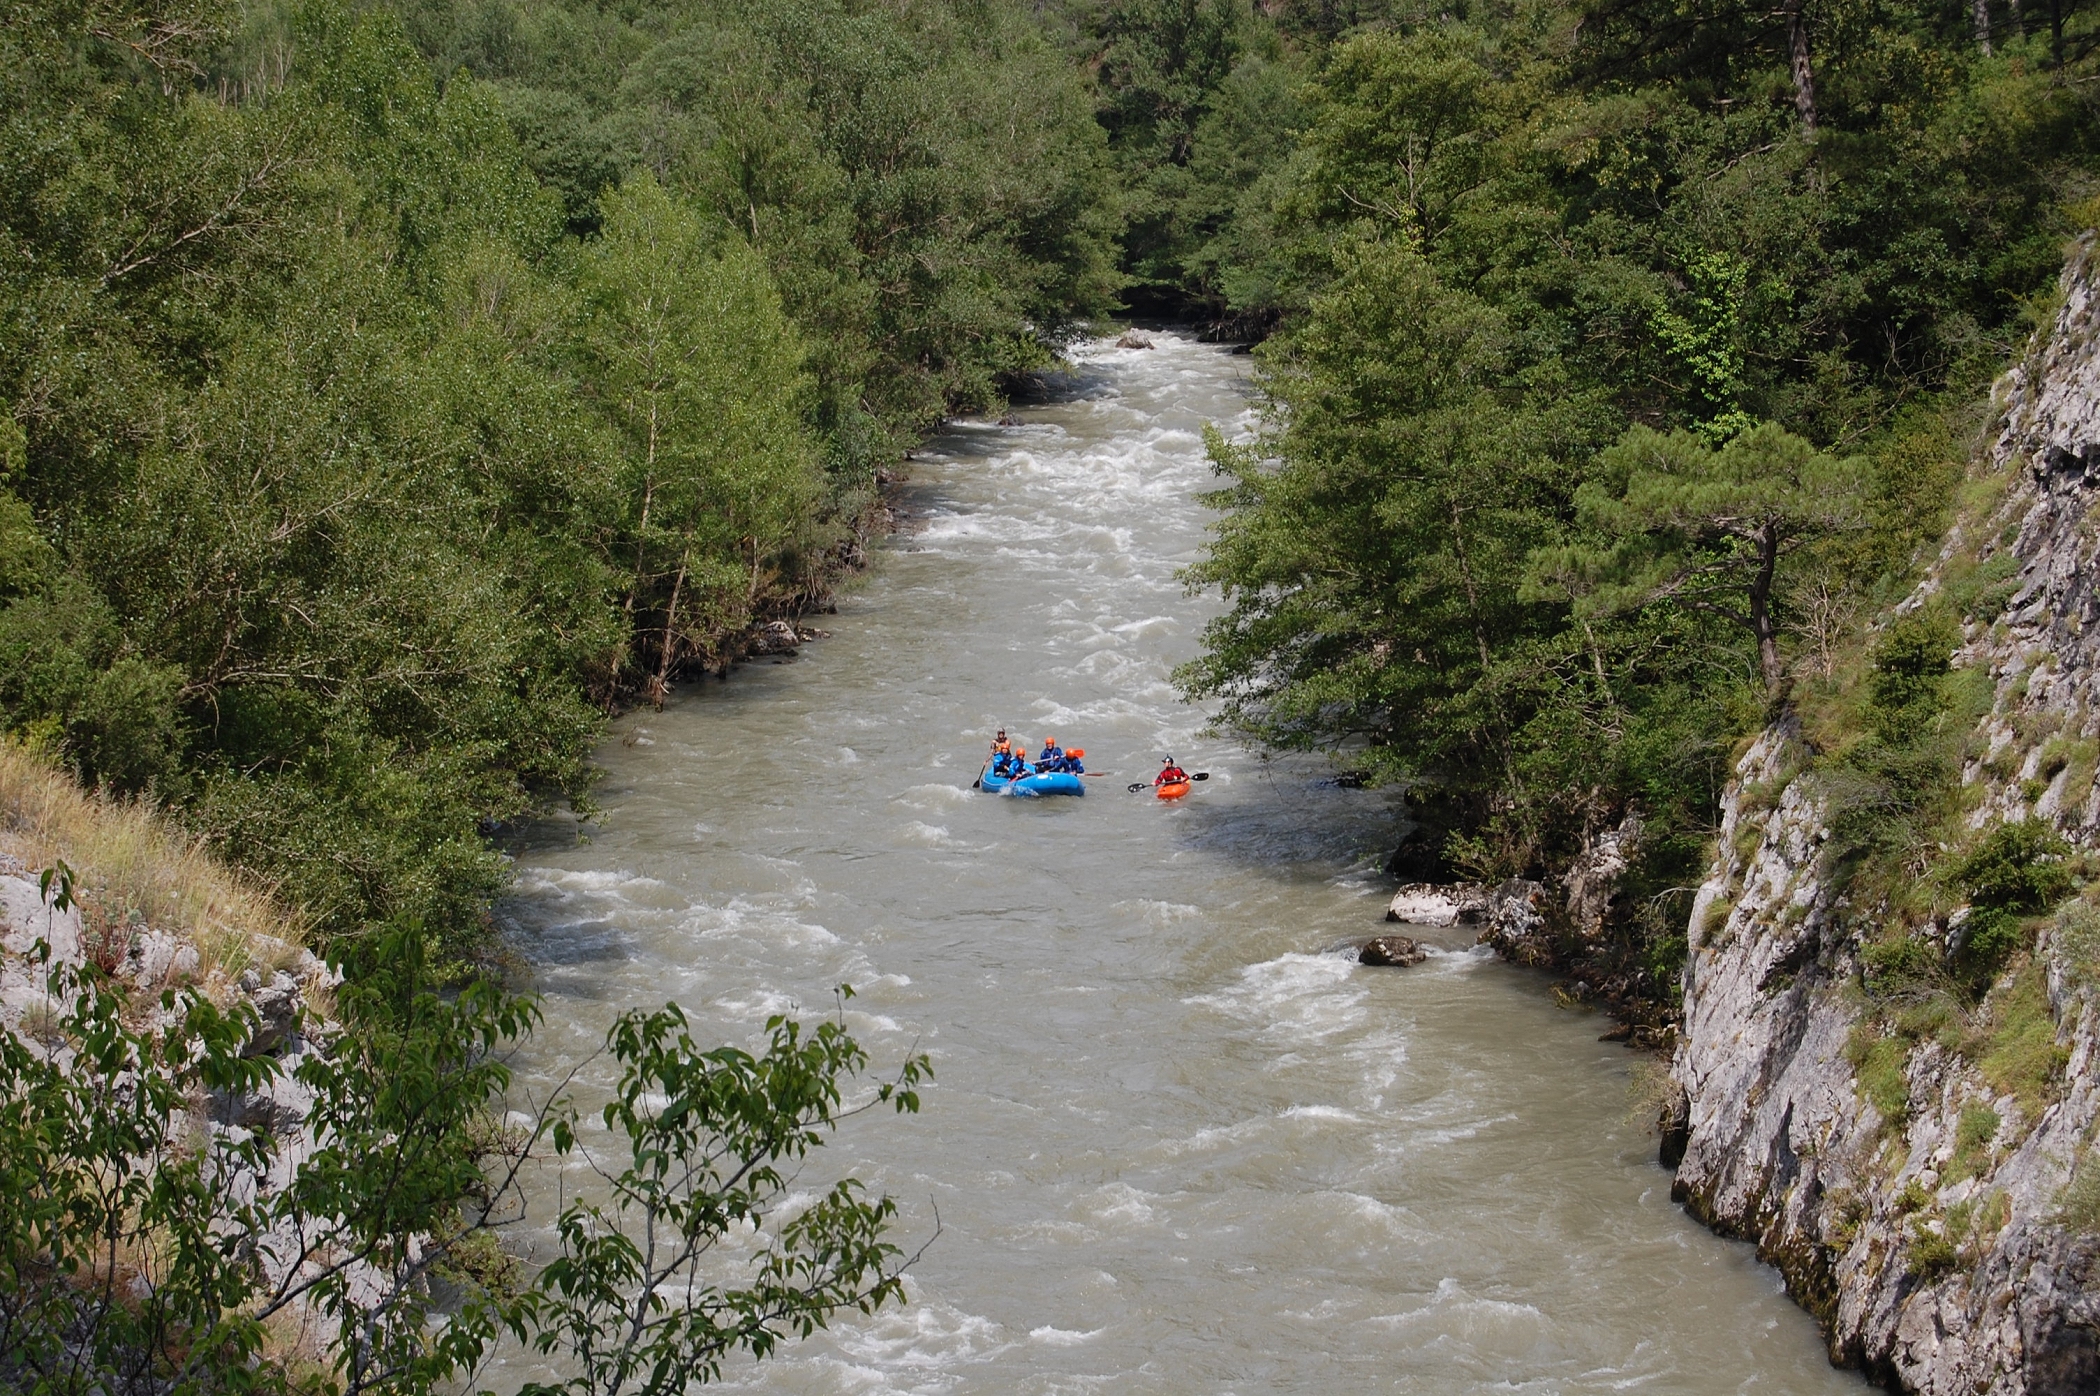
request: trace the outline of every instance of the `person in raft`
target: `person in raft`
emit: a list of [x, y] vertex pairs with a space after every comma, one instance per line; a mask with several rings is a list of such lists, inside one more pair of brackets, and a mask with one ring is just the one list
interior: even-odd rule
[[1012, 745], [1004, 729], [999, 729], [991, 745], [991, 752], [994, 757], [1012, 754]]
[[1015, 751], [1009, 746], [1006, 750], [1000, 751], [994, 756], [992, 769], [994, 774], [1002, 778], [1014, 778], [1028, 773], [1025, 756]]
[[1187, 782], [1189, 778], [1185, 771], [1174, 763], [1172, 756], [1168, 755], [1163, 760], [1162, 768], [1152, 784], [1156, 787], [1171, 783]]
[[1059, 772], [1083, 775], [1084, 769], [1080, 759], [1083, 753], [1076, 749], [1068, 751], [1058, 747], [1054, 737], [1046, 737], [1045, 744], [1036, 764], [1039, 771], [1048, 772]]

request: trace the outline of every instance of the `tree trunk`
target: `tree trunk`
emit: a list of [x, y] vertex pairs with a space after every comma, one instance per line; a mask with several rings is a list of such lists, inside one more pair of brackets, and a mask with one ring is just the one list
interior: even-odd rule
[[1796, 104], [1805, 135], [1813, 140], [1817, 125], [1816, 101], [1807, 30], [1802, 10], [1803, 0], [1786, 0], [1785, 10], [1792, 82]]
[[682, 554], [670, 598], [664, 627], [658, 667], [651, 685], [650, 695], [655, 708], [660, 711], [667, 691], [667, 680], [673, 657], [676, 617], [682, 593], [682, 586], [688, 571], [690, 552], [689, 546]]
[[2052, 54], [2054, 66], [2060, 69], [2063, 65], [2064, 57], [2063, 0], [2050, 0], [2050, 21], [2052, 41]]
[[2026, 32], [2020, 0], [2008, 0], [2009, 16], [2016, 39], [2024, 40]]
[[1992, 54], [1990, 31], [1989, 0], [1972, 0], [1972, 15], [1976, 40], [1981, 51], [1986, 57]]
[[1785, 677], [1776, 643], [1776, 629], [1771, 612], [1771, 596], [1780, 541], [1779, 525], [1768, 522], [1754, 535], [1759, 557], [1758, 572], [1751, 585], [1749, 599], [1752, 628], [1758, 642], [1761, 673], [1769, 690], [1776, 690]]

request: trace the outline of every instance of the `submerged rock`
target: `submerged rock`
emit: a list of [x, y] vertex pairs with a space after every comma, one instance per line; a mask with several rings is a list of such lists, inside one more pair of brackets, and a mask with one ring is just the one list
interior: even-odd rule
[[1427, 958], [1427, 952], [1412, 938], [1396, 935], [1375, 937], [1364, 945], [1359, 953], [1359, 964], [1378, 966], [1407, 967], [1420, 963]]
[[1116, 347], [1128, 349], [1151, 349], [1155, 347], [1153, 340], [1143, 332], [1133, 329], [1120, 336], [1116, 342]]

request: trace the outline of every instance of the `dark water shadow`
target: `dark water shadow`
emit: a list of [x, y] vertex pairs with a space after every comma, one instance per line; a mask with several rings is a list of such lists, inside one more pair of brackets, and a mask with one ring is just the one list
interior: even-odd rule
[[1066, 367], [1027, 375], [1008, 384], [1009, 401], [1016, 408], [1046, 407], [1113, 395], [1117, 392], [1118, 375], [1111, 367], [1069, 362]]
[[1173, 835], [1181, 846], [1219, 855], [1241, 866], [1294, 882], [1325, 881], [1353, 873], [1382, 876], [1382, 866], [1409, 826], [1404, 800], [1393, 791], [1348, 788], [1336, 783], [1333, 769], [1317, 758], [1286, 756], [1266, 759], [1249, 752], [1232, 766], [1234, 781], [1231, 797], [1213, 799], [1200, 783], [1178, 810]]

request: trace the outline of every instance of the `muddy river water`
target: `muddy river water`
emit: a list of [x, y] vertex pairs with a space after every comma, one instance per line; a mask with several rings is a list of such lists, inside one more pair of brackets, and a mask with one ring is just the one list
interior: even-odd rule
[[[1626, 1119], [1632, 1054], [1596, 1039], [1608, 1022], [1555, 1007], [1544, 980], [1473, 950], [1465, 933], [1429, 932], [1440, 953], [1413, 970], [1367, 969], [1322, 948], [1379, 930], [1394, 813], [1385, 795], [1337, 788], [1321, 762], [1271, 762], [1215, 738], [1169, 684], [1217, 602], [1186, 595], [1175, 573], [1197, 556], [1209, 521], [1203, 424], [1247, 430], [1246, 357], [1163, 335], [1152, 351], [1082, 345], [1076, 373], [1014, 425], [958, 424], [921, 450], [908, 496], [922, 526], [890, 541], [802, 656], [685, 688], [665, 711], [624, 718], [603, 751], [602, 816], [583, 839], [550, 827], [519, 852], [520, 889], [502, 913], [537, 968], [548, 1022], [533, 1044], [535, 1070], [587, 1053], [617, 1010], [676, 999], [708, 1037], [754, 1045], [770, 1012], [827, 1012], [835, 983], [857, 986], [848, 1020], [881, 1066], [918, 1045], [938, 1073], [919, 1117], [859, 1120], [826, 1152], [899, 1200], [905, 1247], [943, 1229], [907, 1281], [911, 1301], [724, 1374], [728, 1388], [801, 1393], [1862, 1392], [1858, 1379], [1828, 1368], [1816, 1329], [1746, 1246], [1711, 1236], [1673, 1205], [1650, 1138]], [[997, 799], [969, 789], [991, 731], [1000, 724], [1034, 742], [1052, 733], [1105, 773], [1084, 799]], [[1168, 754], [1214, 777], [1178, 808], [1123, 791]]]

